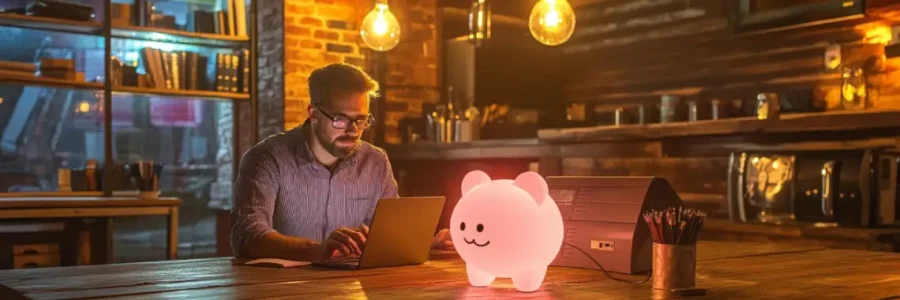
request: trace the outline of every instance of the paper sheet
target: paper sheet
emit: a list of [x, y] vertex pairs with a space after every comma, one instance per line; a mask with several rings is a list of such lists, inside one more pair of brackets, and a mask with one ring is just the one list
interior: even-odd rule
[[248, 261], [243, 264], [248, 265], [257, 265], [275, 267], [289, 268], [310, 265], [312, 262], [298, 261], [286, 260], [282, 259], [270, 258], [264, 258], [260, 259], [256, 259]]

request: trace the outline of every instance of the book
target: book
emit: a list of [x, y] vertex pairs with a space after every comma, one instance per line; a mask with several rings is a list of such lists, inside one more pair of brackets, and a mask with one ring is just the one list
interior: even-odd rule
[[237, 261], [237, 263], [245, 265], [261, 266], [265, 267], [286, 268], [290, 268], [310, 265], [312, 262], [296, 261], [273, 258], [263, 258], [259, 259], [255, 259], [243, 262]]

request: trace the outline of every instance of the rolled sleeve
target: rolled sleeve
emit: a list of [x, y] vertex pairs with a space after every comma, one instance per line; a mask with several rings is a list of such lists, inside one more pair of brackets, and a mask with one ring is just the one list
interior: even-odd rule
[[272, 217], [275, 206], [277, 193], [279, 186], [277, 179], [277, 165], [270, 154], [251, 150], [241, 160], [238, 174], [235, 182], [234, 205], [231, 214], [231, 245], [235, 256], [240, 257], [245, 255], [247, 245], [256, 239], [273, 231]]

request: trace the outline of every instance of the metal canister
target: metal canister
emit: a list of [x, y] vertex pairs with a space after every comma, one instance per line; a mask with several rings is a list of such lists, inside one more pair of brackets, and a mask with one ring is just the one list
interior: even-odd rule
[[642, 104], [638, 106], [638, 124], [647, 124], [648, 122], [648, 114], [647, 110], [648, 110], [645, 104]]
[[625, 114], [625, 109], [621, 107], [620, 107], [615, 110], [615, 125], [622, 125], [627, 123], [626, 117]]
[[760, 93], [757, 97], [757, 101], [756, 112], [757, 118], [761, 120], [772, 119], [779, 119], [780, 113], [780, 101], [778, 95], [774, 93]]
[[688, 102], [688, 119], [690, 122], [694, 122], [698, 121], [698, 109], [697, 102], [696, 100], [692, 100]]
[[677, 111], [680, 100], [678, 96], [665, 95], [661, 97], [660, 108], [660, 123], [669, 123], [678, 121], [677, 116]]
[[680, 245], [653, 243], [652, 271], [652, 288], [657, 289], [673, 290], [676, 289], [687, 289], [695, 287], [696, 269], [696, 245]]
[[728, 117], [728, 102], [722, 101], [719, 99], [713, 99], [711, 102], [711, 120], [717, 120]]

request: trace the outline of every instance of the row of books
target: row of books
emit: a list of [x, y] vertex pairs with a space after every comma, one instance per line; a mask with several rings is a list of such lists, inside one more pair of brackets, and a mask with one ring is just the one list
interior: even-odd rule
[[26, 78], [35, 76], [49, 78], [80, 82], [85, 82], [84, 72], [80, 72], [76, 70], [76, 65], [75, 60], [71, 59], [57, 58], [40, 58], [40, 63], [26, 62], [6, 61], [0, 60], [0, 71], [9, 76], [16, 76]]
[[[140, 50], [140, 62], [143, 67], [143, 74], [139, 74], [137, 65], [120, 62], [113, 65], [112, 76], [114, 85], [133, 86], [151, 88], [177, 90], [199, 90], [241, 93], [248, 93], [250, 88], [249, 79], [250, 74], [249, 61], [249, 50], [244, 50], [233, 53], [217, 53], [211, 65], [207, 56], [187, 51], [163, 51], [159, 49], [147, 47]], [[213, 66], [213, 73], [208, 72], [210, 66]]]
[[174, 15], [160, 13], [154, 10], [154, 6], [151, 0], [135, 0], [135, 4], [121, 3], [113, 3], [112, 9], [112, 21], [114, 26], [130, 25], [161, 28], [186, 31], [244, 37], [248, 36], [248, 12], [245, 0], [225, 0], [227, 4], [227, 9], [211, 11], [203, 10], [196, 10], [187, 13], [185, 25], [176, 24], [176, 19]]

